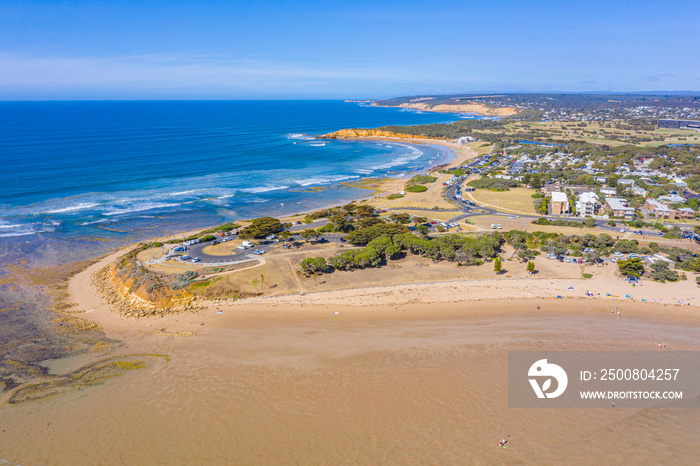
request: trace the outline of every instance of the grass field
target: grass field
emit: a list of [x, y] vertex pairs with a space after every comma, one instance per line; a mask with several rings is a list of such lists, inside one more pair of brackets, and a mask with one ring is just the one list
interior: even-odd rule
[[[584, 140], [591, 143], [617, 146], [630, 143], [628, 139], [633, 137], [648, 138], [663, 137], [664, 141], [648, 141], [639, 143], [638, 146], [656, 146], [675, 143], [692, 144], [700, 143], [700, 132], [688, 130], [665, 129], [643, 130], [637, 130], [621, 129], [614, 127], [617, 122], [613, 122], [613, 127], [607, 127], [597, 122], [585, 122], [585, 127], [578, 126], [581, 122], [515, 122], [506, 124], [505, 133], [522, 132], [522, 131], [539, 133], [543, 138]], [[504, 131], [486, 130], [484, 132], [499, 133]]]
[[505, 212], [512, 211], [527, 214], [536, 214], [531, 196], [537, 190], [524, 188], [512, 188], [508, 191], [499, 192], [479, 189], [467, 194], [472, 196], [475, 201], [479, 204], [483, 204], [498, 210], [502, 210]]

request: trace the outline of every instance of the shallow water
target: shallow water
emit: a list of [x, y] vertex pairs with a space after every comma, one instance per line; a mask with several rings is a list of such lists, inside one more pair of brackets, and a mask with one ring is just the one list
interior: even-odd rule
[[[0, 102], [0, 159], [4, 168], [0, 173], [3, 195], [0, 201], [0, 237], [26, 238], [41, 233], [56, 233], [48, 237], [117, 238], [132, 230], [151, 227], [166, 229], [193, 222], [204, 226], [228, 218], [247, 218], [264, 211], [271, 214], [293, 213], [329, 203], [338, 203], [362, 196], [362, 192], [340, 184], [369, 177], [397, 176], [423, 169], [446, 157], [445, 148], [398, 143], [314, 140], [317, 135], [349, 127], [374, 127], [386, 124], [412, 124], [455, 121], [458, 115], [407, 112], [333, 101], [234, 101], [222, 102]], [[320, 192], [308, 192], [311, 185], [337, 188]]]
[[[362, 315], [345, 308], [343, 317], [292, 310], [270, 314], [253, 310], [225, 316], [222, 323], [188, 339], [135, 338], [131, 343], [136, 351], [165, 350], [172, 359], [110, 381], [101, 387], [0, 411], [1, 439], [6, 459], [19, 462], [172, 464], [196, 461], [247, 464], [294, 463], [446, 463], [450, 464], [511, 462], [538, 463], [660, 463], [691, 464], [698, 453], [696, 413], [691, 410], [507, 409], [507, 350], [557, 349], [561, 350], [648, 349], [648, 342], [669, 339], [677, 346], [697, 350], [698, 327], [631, 318], [611, 327], [609, 319], [587, 315], [519, 315], [491, 317], [441, 317], [441, 306], [430, 306], [431, 318], [422, 308], [409, 318]], [[510, 434], [507, 451], [498, 447], [498, 440]]]
[[108, 341], [99, 331], [80, 332], [48, 310], [61, 291], [54, 288], [65, 278], [72, 263], [88, 260], [139, 240], [254, 216], [291, 214], [366, 196], [369, 192], [341, 184], [369, 177], [396, 176], [425, 168], [451, 156], [443, 147], [378, 142], [316, 141], [313, 136], [347, 127], [426, 123], [457, 120], [457, 115], [406, 112], [330, 101], [268, 102], [0, 102], [0, 184], [3, 190], [0, 199], [0, 391], [7, 391], [45, 374], [46, 361], [69, 355], [84, 357], [95, 344]]

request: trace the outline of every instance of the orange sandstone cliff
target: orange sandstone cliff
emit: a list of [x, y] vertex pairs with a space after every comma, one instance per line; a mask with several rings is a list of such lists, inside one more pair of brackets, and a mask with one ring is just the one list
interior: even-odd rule
[[357, 128], [353, 129], [344, 129], [331, 133], [320, 136], [319, 139], [344, 139], [367, 138], [389, 138], [412, 139], [442, 139], [440, 138], [431, 138], [426, 136], [406, 134], [374, 129], [366, 129]]
[[[435, 105], [428, 102], [416, 102], [403, 103], [397, 106], [403, 108], [410, 108], [423, 111], [458, 113], [470, 113], [485, 116], [505, 117], [515, 115], [518, 110], [514, 107], [493, 107], [477, 102], [472, 101], [464, 103], [443, 103]], [[381, 106], [373, 102], [372, 106]]]

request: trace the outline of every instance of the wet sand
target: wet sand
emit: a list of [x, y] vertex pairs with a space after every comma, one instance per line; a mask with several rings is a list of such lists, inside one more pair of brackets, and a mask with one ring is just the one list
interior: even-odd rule
[[[192, 314], [151, 319], [122, 319], [108, 310], [90, 290], [81, 289], [81, 275], [70, 284], [87, 316], [100, 323], [109, 336], [127, 342], [118, 352], [168, 354], [170, 362], [160, 361], [95, 387], [42, 401], [0, 408], [0, 458], [23, 464], [88, 462], [104, 464], [229, 463], [245, 464], [296, 463], [314, 464], [383, 463], [523, 463], [695, 464], [700, 451], [696, 410], [628, 409], [508, 409], [507, 404], [507, 350], [651, 350], [658, 341], [666, 341], [668, 349], [700, 349], [700, 324], [696, 307], [670, 307], [624, 301], [617, 303], [624, 317], [618, 320], [606, 311], [587, 309], [591, 300], [542, 300], [539, 312], [531, 299], [459, 300], [381, 304], [365, 296], [361, 305], [345, 294], [343, 302], [329, 300], [324, 305], [322, 293], [307, 302], [293, 302], [296, 297], [249, 300], [211, 308]], [[171, 334], [196, 328], [196, 336], [174, 337], [157, 333], [162, 328]], [[500, 449], [497, 441], [509, 435], [508, 450]], [[70, 362], [55, 369], [72, 370]]]

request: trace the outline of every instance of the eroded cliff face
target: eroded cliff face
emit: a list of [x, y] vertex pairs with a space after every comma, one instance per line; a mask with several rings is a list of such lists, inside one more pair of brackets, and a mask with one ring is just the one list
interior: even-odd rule
[[343, 129], [333, 133], [329, 133], [319, 137], [322, 139], [344, 139], [367, 138], [390, 138], [413, 139], [441, 139], [439, 138], [432, 138], [424, 136], [415, 135], [372, 129]]
[[105, 267], [95, 274], [93, 278], [93, 284], [100, 293], [121, 315], [131, 317], [140, 317], [180, 312], [193, 308], [196, 304], [197, 298], [185, 289], [175, 290], [171, 289], [158, 274], [151, 273], [135, 261], [126, 263], [113, 263]]
[[[485, 116], [507, 117], [517, 113], [516, 107], [491, 107], [477, 102], [473, 102], [449, 104], [442, 104], [434, 105], [429, 102], [410, 102], [401, 104], [398, 107], [415, 109], [417, 110], [438, 112], [461, 113], [470, 113]], [[371, 104], [377, 106], [376, 104]]]

